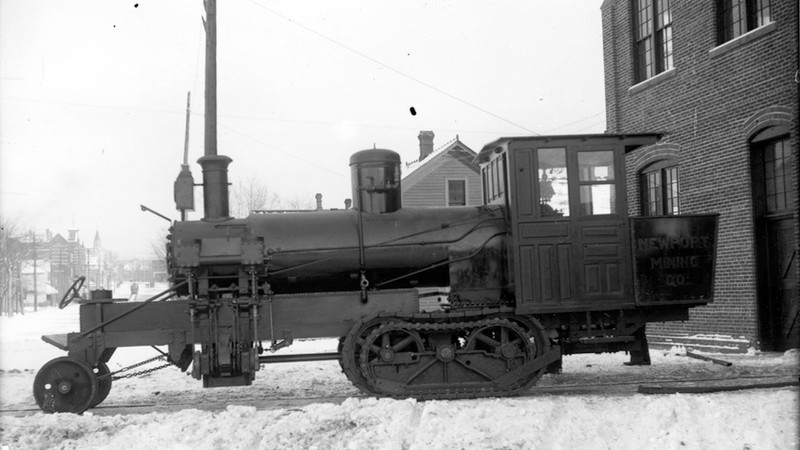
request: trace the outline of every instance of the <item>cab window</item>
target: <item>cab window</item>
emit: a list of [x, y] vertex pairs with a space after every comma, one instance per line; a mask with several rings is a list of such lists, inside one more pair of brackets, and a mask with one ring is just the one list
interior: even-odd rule
[[577, 153], [578, 161], [579, 185], [580, 209], [582, 215], [616, 214], [616, 189], [614, 173], [614, 151], [582, 151]]

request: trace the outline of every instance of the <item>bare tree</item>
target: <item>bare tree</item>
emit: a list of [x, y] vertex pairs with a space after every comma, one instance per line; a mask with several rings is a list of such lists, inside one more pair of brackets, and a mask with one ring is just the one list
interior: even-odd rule
[[310, 199], [302, 199], [296, 196], [294, 196], [281, 202], [282, 209], [293, 210], [316, 209], [315, 202]]
[[160, 234], [150, 239], [150, 245], [154, 256], [156, 260], [162, 261], [166, 261], [166, 256], [167, 240], [165, 232]]
[[27, 251], [22, 242], [22, 235], [19, 231], [15, 221], [4, 219], [0, 222], [0, 314], [10, 316], [16, 313], [24, 313], [24, 290], [21, 273], [23, 261], [28, 258]]
[[262, 184], [255, 176], [252, 176], [245, 180], [239, 179], [233, 188], [232, 193], [231, 211], [235, 217], [246, 217], [252, 210], [275, 209], [280, 208], [280, 197], [275, 193], [271, 193], [266, 185]]

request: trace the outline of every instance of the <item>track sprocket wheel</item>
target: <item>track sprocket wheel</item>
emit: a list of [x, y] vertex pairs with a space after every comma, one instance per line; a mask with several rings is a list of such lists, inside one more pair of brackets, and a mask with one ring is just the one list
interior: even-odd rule
[[340, 355], [339, 363], [343, 372], [347, 377], [359, 390], [370, 395], [376, 394], [370, 389], [364, 376], [361, 372], [360, 355], [366, 337], [370, 335], [375, 329], [385, 323], [385, 319], [372, 317], [362, 320], [356, 323], [351, 329], [346, 336], [340, 339], [338, 348]]

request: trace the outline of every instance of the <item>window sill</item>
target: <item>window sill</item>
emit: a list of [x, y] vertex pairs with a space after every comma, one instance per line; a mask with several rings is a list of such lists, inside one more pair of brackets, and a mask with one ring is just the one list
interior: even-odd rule
[[714, 48], [709, 51], [709, 57], [714, 58], [747, 44], [773, 31], [777, 28], [776, 22], [770, 22], [770, 23], [755, 29], [722, 44]]
[[672, 78], [676, 75], [676, 71], [674, 67], [657, 75], [632, 86], [628, 89], [628, 93], [631, 95], [661, 83], [667, 80]]

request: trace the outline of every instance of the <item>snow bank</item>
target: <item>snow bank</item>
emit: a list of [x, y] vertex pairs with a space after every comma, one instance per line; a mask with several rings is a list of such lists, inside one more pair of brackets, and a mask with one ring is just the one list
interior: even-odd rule
[[418, 402], [414, 400], [368, 399], [349, 399], [340, 404], [315, 404], [297, 409], [259, 410], [251, 406], [229, 406], [221, 413], [190, 409], [168, 414], [160, 413], [106, 416], [58, 414], [54, 415], [37, 414], [26, 418], [4, 418], [2, 444], [11, 449], [78, 449], [111, 448], [144, 449], [164, 448], [187, 449], [331, 449], [571, 448], [622, 449], [663, 448], [707, 449], [712, 448], [757, 448], [776, 449], [797, 447], [797, 414], [787, 413], [798, 409], [796, 391], [772, 390], [768, 392], [691, 396], [637, 396], [613, 398], [601, 396], [546, 396], [540, 398]]

